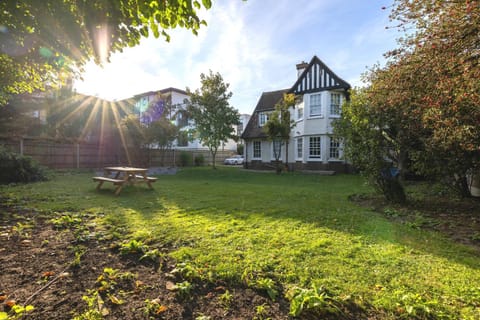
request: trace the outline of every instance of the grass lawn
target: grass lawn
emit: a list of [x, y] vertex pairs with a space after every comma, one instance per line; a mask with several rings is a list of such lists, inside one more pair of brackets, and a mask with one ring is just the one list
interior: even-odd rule
[[222, 167], [217, 170], [209, 168], [184, 169], [173, 175], [160, 176], [153, 191], [141, 186], [124, 188], [118, 197], [114, 196], [112, 185], [98, 192], [91, 179], [92, 173], [71, 172], [59, 173], [50, 181], [31, 184], [0, 187], [0, 197], [45, 212], [89, 212], [95, 214], [98, 229], [106, 230], [126, 246], [140, 244], [153, 248], [169, 247], [168, 255], [188, 278], [213, 283], [220, 280], [228, 285], [242, 285], [267, 294], [272, 299], [289, 299], [291, 315], [301, 315], [312, 309], [319, 313], [340, 314], [353, 305], [378, 319], [416, 318], [480, 319], [480, 256], [475, 248], [457, 244], [436, 233], [389, 220], [385, 216], [348, 201], [349, 195], [372, 192], [361, 177], [353, 175], [322, 176], [316, 175], [257, 173]]

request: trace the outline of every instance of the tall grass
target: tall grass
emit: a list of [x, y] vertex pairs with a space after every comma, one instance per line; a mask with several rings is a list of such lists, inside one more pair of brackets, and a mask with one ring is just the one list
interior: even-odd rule
[[153, 192], [140, 186], [125, 188], [117, 198], [111, 190], [96, 191], [90, 173], [60, 173], [53, 181], [0, 188], [0, 193], [15, 197], [25, 205], [47, 210], [87, 210], [104, 213], [101, 223], [126, 228], [129, 238], [138, 239], [152, 246], [168, 244], [171, 249], [170, 255], [178, 261], [190, 266], [196, 276], [207, 281], [221, 280], [284, 294], [300, 288], [326, 288], [337, 301], [349, 301], [367, 309], [381, 312], [387, 318], [447, 318], [480, 319], [480, 258], [474, 249], [451, 242], [437, 233], [410, 228], [406, 225], [391, 222], [369, 209], [359, 207], [347, 200], [350, 194], [371, 192], [361, 177], [353, 175], [321, 176], [317, 175], [255, 173], [242, 171], [235, 168], [198, 168], [183, 170], [173, 176], [160, 176]]

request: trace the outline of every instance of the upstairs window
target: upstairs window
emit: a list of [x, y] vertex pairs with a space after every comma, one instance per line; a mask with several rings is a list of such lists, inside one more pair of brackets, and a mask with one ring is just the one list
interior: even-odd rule
[[303, 109], [303, 105], [299, 106], [297, 108], [297, 120], [299, 120], [303, 119], [304, 110]]
[[340, 116], [341, 108], [341, 94], [339, 93], [331, 93], [330, 98], [330, 116]]
[[259, 117], [258, 122], [260, 127], [263, 127], [269, 119], [269, 113], [264, 112], [260, 112], [259, 115]]
[[317, 116], [322, 116], [321, 99], [321, 94], [314, 94], [310, 96], [310, 114], [308, 114], [312, 117]]

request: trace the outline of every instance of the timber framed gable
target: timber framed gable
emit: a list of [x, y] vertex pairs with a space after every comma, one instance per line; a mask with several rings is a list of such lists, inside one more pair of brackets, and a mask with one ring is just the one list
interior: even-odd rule
[[288, 92], [300, 95], [327, 90], [342, 89], [346, 90], [350, 89], [350, 85], [345, 81], [339, 77], [332, 71], [316, 56], [314, 56], [308, 65]]

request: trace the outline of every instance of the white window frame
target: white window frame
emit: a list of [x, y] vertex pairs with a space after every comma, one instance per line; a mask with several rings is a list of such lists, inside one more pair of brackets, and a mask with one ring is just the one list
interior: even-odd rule
[[297, 108], [297, 120], [302, 120], [304, 116], [304, 109], [303, 105], [299, 105]]
[[[261, 159], [261, 141], [259, 140], [254, 140], [252, 146], [252, 159]], [[258, 154], [256, 157], [256, 144], [258, 147]]]
[[296, 159], [301, 160], [303, 159], [303, 137], [297, 137], [296, 140]]
[[[330, 95], [330, 117], [336, 118], [340, 117], [341, 113], [342, 98], [342, 94], [338, 92], [331, 92]], [[338, 105], [336, 102], [334, 105], [334, 96], [336, 100], [337, 96], [338, 98]]]
[[259, 127], [263, 127], [266, 124], [269, 119], [269, 112], [259, 112], [258, 117], [258, 119]]
[[[310, 160], [322, 161], [322, 140], [321, 136], [311, 136], [309, 137], [309, 141], [308, 156]], [[318, 138], [318, 146], [312, 146], [312, 141], [313, 139], [317, 140]], [[312, 154], [313, 152], [311, 151], [318, 151], [318, 154]]]
[[[283, 141], [279, 140], [276, 141], [271, 141], [271, 159], [274, 160], [275, 160], [275, 156], [274, 147], [275, 142], [277, 142], [281, 144], [282, 147], [284, 145]], [[282, 160], [282, 156], [283, 150], [281, 150], [279, 160]]]
[[321, 92], [316, 94], [311, 94], [309, 98], [309, 117], [323, 117], [322, 102], [322, 96]]
[[[329, 137], [329, 148], [328, 153], [329, 157], [328, 160], [331, 161], [337, 161], [341, 160], [342, 154], [342, 144], [341, 139], [334, 137]], [[332, 150], [336, 150], [336, 154], [332, 156]]]

